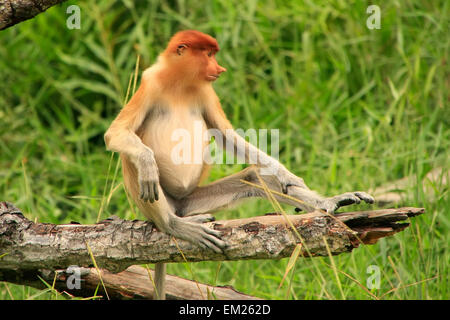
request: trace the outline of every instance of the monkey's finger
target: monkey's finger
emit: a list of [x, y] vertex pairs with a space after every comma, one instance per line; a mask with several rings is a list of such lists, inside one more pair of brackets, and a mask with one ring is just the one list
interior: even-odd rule
[[148, 198], [151, 204], [152, 203], [156, 200], [155, 199], [153, 188], [153, 183], [151, 182], [147, 182], [148, 196]]
[[140, 199], [143, 199], [143, 189], [141, 183], [139, 183], [140, 194], [139, 198], [140, 196]]
[[148, 188], [147, 184], [144, 180], [144, 183], [143, 181], [141, 185], [142, 191], [142, 200], [144, 201], [148, 201], [149, 197]]
[[157, 182], [154, 182], [153, 184], [154, 192], [155, 200], [158, 201], [159, 199], [159, 186]]
[[362, 200], [366, 202], [366, 203], [373, 204], [375, 200], [374, 199], [373, 197], [365, 192], [357, 191], [359, 192], [355, 192], [355, 195], [361, 199]]
[[139, 183], [140, 187], [140, 198], [145, 201], [148, 199], [147, 192], [148, 192], [146, 186], [145, 182], [142, 181]]

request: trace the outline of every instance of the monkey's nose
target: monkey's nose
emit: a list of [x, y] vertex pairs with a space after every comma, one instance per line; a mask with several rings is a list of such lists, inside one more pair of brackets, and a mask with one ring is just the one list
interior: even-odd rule
[[219, 66], [218, 70], [218, 74], [223, 73], [221, 72], [226, 72], [227, 71], [226, 68]]

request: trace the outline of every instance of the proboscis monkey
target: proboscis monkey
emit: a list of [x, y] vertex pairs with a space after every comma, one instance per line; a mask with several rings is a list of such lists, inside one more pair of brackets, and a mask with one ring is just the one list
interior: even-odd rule
[[[120, 152], [125, 186], [141, 212], [156, 225], [158, 229], [177, 238], [187, 240], [204, 248], [220, 252], [226, 247], [219, 231], [208, 228], [202, 223], [213, 220], [209, 213], [228, 206], [241, 199], [253, 197], [266, 197], [265, 191], [242, 182], [242, 180], [259, 184], [259, 176], [270, 189], [284, 193], [309, 205], [303, 205], [286, 197], [274, 196], [279, 201], [309, 211], [314, 207], [333, 212], [341, 206], [361, 202], [373, 203], [374, 199], [365, 192], [350, 192], [332, 197], [323, 197], [308, 188], [302, 179], [294, 175], [275, 159], [247, 142], [234, 131], [221, 106], [212, 84], [226, 70], [217, 63], [215, 56], [219, 49], [217, 41], [209, 35], [193, 30], [177, 32], [154, 64], [143, 73], [140, 86], [132, 98], [121, 111], [104, 135], [107, 148], [112, 151]], [[197, 186], [208, 169], [202, 153], [198, 158], [202, 161], [181, 162], [174, 158], [172, 150], [178, 142], [172, 140], [176, 131], [192, 133], [199, 130], [203, 133], [209, 129], [213, 129], [222, 134], [223, 145], [249, 163], [252, 158], [255, 165], [205, 186]], [[165, 266], [160, 262], [156, 267], [156, 287], [159, 298], [165, 298], [164, 286]], [[205, 139], [202, 146], [194, 151], [203, 153], [210, 141]]]

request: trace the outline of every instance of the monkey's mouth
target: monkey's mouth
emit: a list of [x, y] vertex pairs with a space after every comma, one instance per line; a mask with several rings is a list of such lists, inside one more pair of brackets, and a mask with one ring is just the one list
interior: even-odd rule
[[213, 81], [217, 80], [219, 77], [219, 75], [208, 75], [207, 78], [208, 80]]

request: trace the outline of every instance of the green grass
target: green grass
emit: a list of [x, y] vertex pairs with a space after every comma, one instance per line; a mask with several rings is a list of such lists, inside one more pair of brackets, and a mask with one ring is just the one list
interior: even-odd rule
[[[12, 201], [31, 219], [43, 222], [66, 223], [73, 220], [88, 224], [115, 214], [127, 219], [144, 218], [130, 208], [122, 186], [120, 171], [114, 181], [118, 158], [105, 151], [103, 134], [121, 107], [139, 54], [141, 71], [151, 65], [172, 34], [179, 29], [194, 28], [211, 34], [217, 38], [222, 49], [217, 59], [228, 70], [215, 85], [225, 110], [236, 128], [280, 128], [280, 160], [312, 188], [327, 196], [352, 190], [367, 190], [411, 174], [417, 175], [417, 182], [405, 190], [406, 200], [398, 205], [426, 207], [426, 214], [412, 220], [410, 228], [373, 246], [364, 246], [351, 253], [329, 258], [299, 259], [280, 287], [289, 259], [273, 261], [206, 262], [168, 265], [169, 273], [212, 284], [232, 286], [245, 293], [268, 299], [372, 299], [369, 294], [342, 271], [366, 287], [369, 265], [381, 267], [381, 287], [371, 293], [381, 296], [393, 288], [401, 288], [385, 295], [382, 299], [449, 299], [448, 283], [450, 207], [447, 184], [435, 183], [433, 201], [418, 181], [431, 169], [440, 166], [449, 169], [450, 127], [449, 28], [450, 6], [449, 1], [381, 1], [381, 30], [366, 29], [366, 1], [175, 1], [102, 1], [81, 1], [81, 30], [67, 30], [65, 23], [67, 6], [74, 1], [53, 8], [31, 20], [0, 32], [0, 200]], [[60, 299], [50, 288], [45, 291], [0, 282], [0, 299]], [[219, 219], [253, 216], [273, 211], [269, 201], [258, 200], [246, 203], [235, 209], [218, 213]], [[213, 167], [210, 181], [241, 170], [241, 166], [222, 165]], [[355, 206], [347, 210], [369, 207]]]

